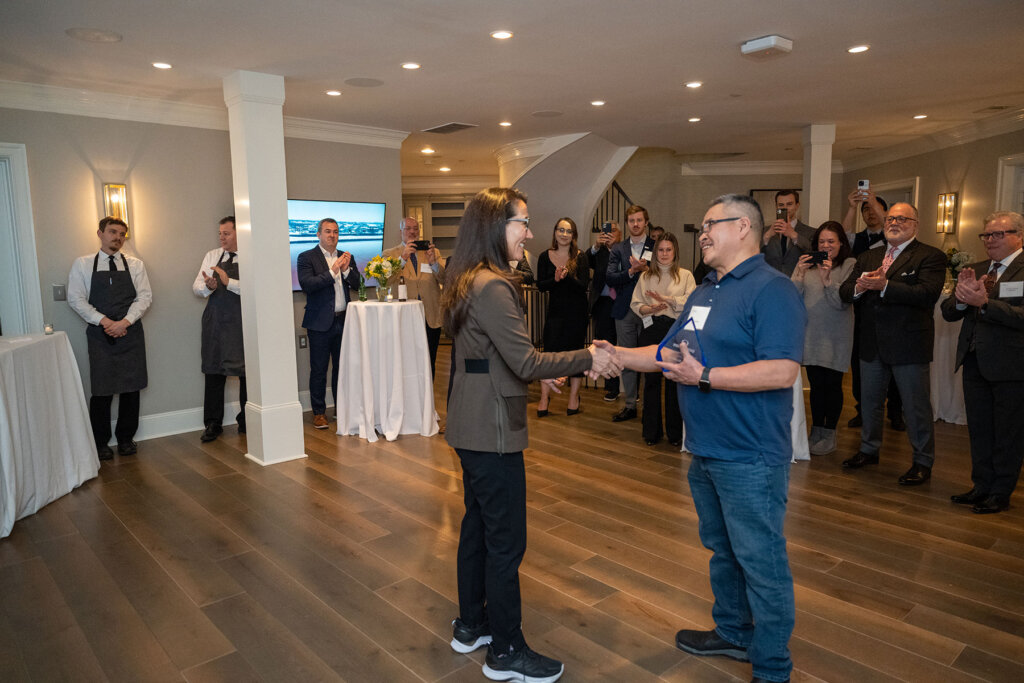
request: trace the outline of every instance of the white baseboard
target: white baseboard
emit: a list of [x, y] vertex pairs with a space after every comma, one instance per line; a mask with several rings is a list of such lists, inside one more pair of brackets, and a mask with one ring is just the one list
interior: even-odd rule
[[[140, 441], [189, 432], [200, 431], [205, 428], [203, 417], [203, 408], [200, 406], [181, 410], [140, 416], [139, 427], [135, 437], [135, 441]], [[235, 417], [239, 410], [239, 403], [235, 401], [225, 404], [224, 414], [225, 416], [224, 425], [235, 425]], [[298, 392], [298, 398], [304, 412], [310, 411], [311, 407], [308, 390]], [[116, 421], [112, 421], [111, 427], [112, 433], [116, 425]], [[112, 438], [110, 445], [116, 445], [116, 438]], [[334, 403], [327, 403], [328, 407], [333, 407]], [[116, 407], [112, 412], [116, 415]]]

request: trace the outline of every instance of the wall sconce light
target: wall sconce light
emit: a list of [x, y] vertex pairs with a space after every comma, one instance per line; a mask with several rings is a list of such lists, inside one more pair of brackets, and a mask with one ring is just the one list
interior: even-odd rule
[[130, 226], [127, 198], [127, 189], [125, 184], [103, 184], [103, 195], [105, 215], [117, 218], [124, 221]]
[[955, 234], [956, 232], [959, 205], [957, 192], [938, 194], [938, 206], [937, 213], [936, 232], [942, 234]]

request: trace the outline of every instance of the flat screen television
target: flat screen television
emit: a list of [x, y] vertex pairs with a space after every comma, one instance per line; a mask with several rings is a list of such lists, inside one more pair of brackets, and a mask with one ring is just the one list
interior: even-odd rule
[[338, 222], [339, 228], [338, 249], [352, 253], [358, 267], [362, 270], [370, 259], [382, 252], [385, 220], [385, 203], [365, 202], [328, 201], [289, 199], [287, 203], [293, 292], [300, 290], [297, 277], [296, 262], [299, 253], [310, 249], [317, 245], [317, 223], [324, 218], [332, 218]]

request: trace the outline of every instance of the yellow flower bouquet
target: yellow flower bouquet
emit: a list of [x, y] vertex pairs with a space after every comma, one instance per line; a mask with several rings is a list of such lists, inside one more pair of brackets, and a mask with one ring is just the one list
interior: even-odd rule
[[377, 282], [377, 296], [379, 301], [385, 301], [390, 280], [398, 275], [402, 269], [402, 265], [400, 260], [394, 257], [385, 257], [381, 254], [372, 258], [365, 267], [364, 272], [366, 276], [374, 278]]

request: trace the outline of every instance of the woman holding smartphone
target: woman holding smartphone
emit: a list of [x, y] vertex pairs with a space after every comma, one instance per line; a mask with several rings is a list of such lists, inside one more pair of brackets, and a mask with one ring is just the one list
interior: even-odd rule
[[842, 225], [835, 221], [827, 221], [816, 230], [812, 238], [812, 252], [801, 256], [791, 277], [803, 297], [808, 319], [805, 335], [803, 362], [810, 386], [810, 396], [812, 427], [809, 439], [809, 450], [812, 455], [825, 455], [836, 450], [836, 428], [843, 405], [842, 377], [849, 366], [853, 341], [853, 308], [839, 298], [839, 288], [853, 269], [856, 261], [852, 256], [848, 239]]

